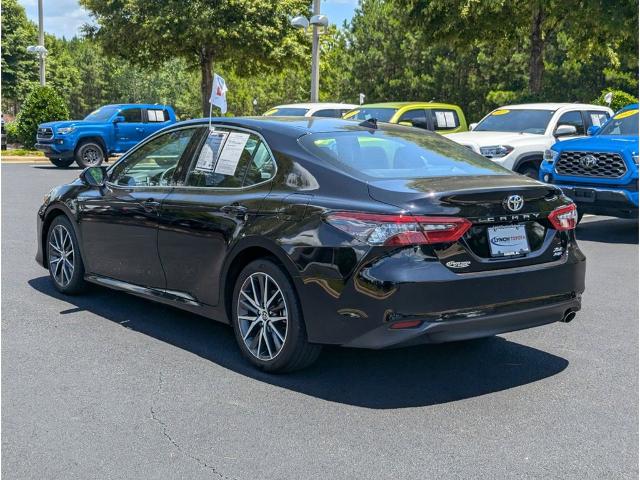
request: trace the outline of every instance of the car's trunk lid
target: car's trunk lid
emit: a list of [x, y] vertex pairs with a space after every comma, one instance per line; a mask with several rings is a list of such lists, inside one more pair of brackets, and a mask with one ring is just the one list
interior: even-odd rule
[[[455, 272], [468, 272], [499, 269], [556, 260], [565, 252], [566, 236], [557, 235], [550, 225], [547, 217], [550, 212], [565, 202], [558, 188], [521, 176], [505, 175], [379, 180], [369, 182], [369, 195], [375, 200], [395, 206], [413, 215], [462, 217], [471, 221], [473, 225], [461, 240], [452, 244], [436, 245], [433, 250], [442, 263]], [[523, 205], [509, 204], [509, 199], [516, 200], [520, 198]], [[514, 238], [513, 252], [507, 247]]]

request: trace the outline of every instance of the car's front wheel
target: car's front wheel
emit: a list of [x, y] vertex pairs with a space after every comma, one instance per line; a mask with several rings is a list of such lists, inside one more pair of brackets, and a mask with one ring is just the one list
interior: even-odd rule
[[66, 168], [70, 166], [74, 161], [74, 159], [61, 159], [49, 158], [50, 162], [57, 167], [62, 168]]
[[233, 294], [232, 322], [237, 342], [244, 356], [257, 367], [270, 372], [285, 372], [304, 368], [314, 362], [320, 353], [321, 346], [308, 343], [302, 312], [294, 286], [281, 267], [271, 259], [259, 259], [246, 266], [237, 278]]
[[92, 141], [86, 141], [80, 145], [77, 149], [75, 157], [76, 163], [83, 168], [98, 166], [100, 166], [105, 159], [105, 155], [103, 149], [99, 144]]
[[81, 292], [86, 284], [84, 278], [84, 267], [80, 253], [77, 239], [73, 228], [69, 220], [65, 216], [61, 215], [54, 219], [49, 227], [47, 238], [47, 256], [49, 273], [56, 289], [61, 292], [67, 294], [75, 294]]

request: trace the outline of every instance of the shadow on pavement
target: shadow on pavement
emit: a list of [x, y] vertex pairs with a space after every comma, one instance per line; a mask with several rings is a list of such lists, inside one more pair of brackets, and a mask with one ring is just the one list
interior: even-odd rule
[[329, 401], [376, 409], [386, 409], [435, 405], [483, 395], [534, 382], [554, 375], [564, 370], [569, 363], [566, 359], [498, 337], [450, 344], [421, 346], [395, 350], [376, 351], [330, 347], [326, 348], [314, 366], [302, 371], [284, 375], [272, 375], [255, 370], [240, 354], [230, 327], [208, 319], [126, 294], [94, 286], [83, 296], [64, 296], [54, 289], [47, 276], [29, 280], [30, 285], [41, 293], [68, 302], [73, 305], [59, 313], [64, 315], [88, 311], [125, 327], [150, 336], [209, 360], [225, 368], [257, 380]]
[[578, 240], [608, 243], [629, 244], [637, 244], [639, 240], [638, 233], [638, 219], [620, 219], [608, 217], [595, 217], [592, 219], [587, 219], [579, 224], [576, 230], [576, 235]]

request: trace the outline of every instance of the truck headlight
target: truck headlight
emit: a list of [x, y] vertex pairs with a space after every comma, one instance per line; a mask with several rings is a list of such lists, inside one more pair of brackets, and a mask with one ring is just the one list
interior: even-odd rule
[[496, 145], [494, 146], [480, 147], [480, 153], [484, 156], [488, 158], [500, 158], [506, 156], [514, 150], [514, 147], [507, 145]]
[[543, 160], [550, 163], [553, 163], [556, 159], [559, 154], [560, 153], [552, 149], [546, 149], [544, 152], [543, 156]]
[[73, 132], [75, 129], [75, 127], [61, 127], [56, 130], [57, 134], [65, 135], [66, 134]]

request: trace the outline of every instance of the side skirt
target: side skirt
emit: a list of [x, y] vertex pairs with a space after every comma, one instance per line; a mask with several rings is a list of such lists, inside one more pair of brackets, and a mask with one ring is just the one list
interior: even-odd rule
[[192, 296], [184, 292], [145, 287], [138, 285], [111, 278], [93, 274], [86, 274], [84, 280], [98, 285], [132, 294], [136, 296], [164, 304], [168, 305], [218, 321], [222, 323], [229, 324], [227, 317], [219, 308], [200, 303]]

